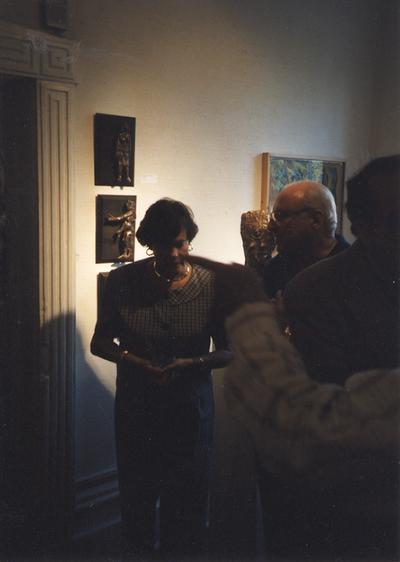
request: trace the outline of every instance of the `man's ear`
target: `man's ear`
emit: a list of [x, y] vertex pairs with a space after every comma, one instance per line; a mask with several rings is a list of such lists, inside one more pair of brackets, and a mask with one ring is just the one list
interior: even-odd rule
[[314, 210], [311, 214], [311, 216], [312, 226], [314, 230], [318, 230], [323, 227], [324, 223], [324, 217], [322, 211], [318, 210]]

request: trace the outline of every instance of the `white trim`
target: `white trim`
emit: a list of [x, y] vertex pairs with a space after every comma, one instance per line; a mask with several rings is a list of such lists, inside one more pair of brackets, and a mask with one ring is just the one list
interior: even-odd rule
[[32, 29], [25, 28], [5, 21], [0, 20], [0, 73], [28, 76], [41, 80], [51, 79], [66, 82], [73, 82], [73, 64], [79, 54], [79, 43]]
[[[41, 379], [47, 406], [45, 436], [49, 492], [56, 503], [53, 510], [62, 518], [72, 513], [73, 419], [75, 364], [75, 280], [74, 210], [72, 180], [71, 122], [72, 86], [53, 82], [38, 82], [38, 118], [39, 226], [40, 323], [41, 329]], [[60, 530], [68, 528], [64, 521], [60, 521]]]
[[73, 511], [73, 468], [74, 464], [73, 421], [75, 366], [75, 245], [72, 149], [72, 111], [74, 86], [73, 77], [73, 64], [78, 52], [79, 43], [0, 20], [0, 73], [35, 78], [37, 86], [39, 256], [40, 356], [41, 404], [44, 424], [42, 440], [43, 444], [42, 458], [37, 460], [43, 467], [43, 483], [49, 508], [49, 525], [56, 534], [56, 539], [67, 538], [71, 535], [71, 519]]

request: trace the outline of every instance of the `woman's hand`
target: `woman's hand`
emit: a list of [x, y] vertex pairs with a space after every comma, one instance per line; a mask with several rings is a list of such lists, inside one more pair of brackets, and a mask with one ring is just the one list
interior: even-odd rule
[[165, 385], [171, 382], [172, 378], [175, 376], [179, 376], [180, 372], [185, 369], [193, 367], [195, 361], [191, 358], [178, 358], [161, 368], [160, 367], [161, 373], [155, 382], [158, 384]]
[[177, 358], [172, 362], [168, 364], [162, 369], [165, 374], [174, 370], [179, 370], [191, 367], [195, 364], [192, 358]]
[[199, 369], [208, 372], [213, 369], [224, 367], [229, 364], [232, 358], [232, 352], [227, 349], [221, 349], [197, 356], [188, 358], [178, 358], [164, 367], [164, 373], [171, 373], [174, 371], [181, 371], [185, 369]]
[[152, 364], [150, 360], [140, 357], [136, 355], [131, 352], [124, 352], [123, 358], [123, 362], [133, 364], [137, 366], [146, 371], [148, 371], [154, 374], [162, 374], [163, 370], [159, 366]]
[[124, 362], [133, 364], [137, 366], [142, 370], [146, 372], [153, 377], [156, 384], [166, 384], [169, 378], [166, 373], [165, 369], [153, 364], [150, 360], [142, 358], [130, 352], [125, 354], [123, 360]]

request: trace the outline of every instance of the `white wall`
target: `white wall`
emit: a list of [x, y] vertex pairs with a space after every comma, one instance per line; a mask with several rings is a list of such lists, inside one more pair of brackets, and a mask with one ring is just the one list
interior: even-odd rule
[[[232, 0], [129, 0], [85, 2], [74, 0], [72, 4], [72, 35], [81, 41], [77, 69], [75, 140], [77, 253], [77, 324], [80, 336], [78, 361], [76, 414], [77, 436], [76, 475], [80, 478], [113, 466], [112, 410], [103, 390], [114, 391], [114, 366], [90, 356], [88, 347], [96, 317], [96, 273], [108, 269], [106, 265], [95, 265], [95, 194], [119, 194], [119, 188], [95, 187], [93, 173], [93, 116], [96, 112], [132, 116], [137, 118], [135, 188], [124, 188], [123, 194], [137, 194], [139, 222], [149, 204], [161, 197], [169, 196], [182, 200], [193, 208], [201, 231], [194, 242], [196, 253], [224, 261], [243, 261], [239, 226], [241, 212], [260, 206], [261, 153], [266, 152], [345, 159], [350, 173], [368, 158], [371, 151], [370, 118], [374, 92], [372, 82], [376, 66], [374, 43], [377, 2], [364, 0], [342, 1], [251, 0], [245, 3]], [[136, 258], [144, 257], [144, 250], [137, 245]]]

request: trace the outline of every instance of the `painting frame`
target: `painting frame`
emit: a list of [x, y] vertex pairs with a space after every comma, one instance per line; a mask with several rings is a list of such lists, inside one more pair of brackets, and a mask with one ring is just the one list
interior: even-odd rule
[[94, 126], [94, 182], [96, 186], [118, 186], [122, 188], [125, 186], [134, 187], [134, 165], [136, 120], [134, 117], [97, 113], [94, 116], [93, 128]]
[[[96, 198], [96, 263], [121, 263], [134, 261], [134, 247], [136, 224], [136, 203], [137, 197], [134, 195], [98, 195]], [[127, 255], [121, 258], [121, 243], [127, 250]]]
[[261, 209], [267, 211], [271, 211], [273, 207], [277, 195], [286, 184], [304, 179], [319, 181], [328, 187], [331, 191], [336, 202], [338, 223], [337, 226], [337, 232], [341, 233], [343, 224], [343, 206], [345, 171], [345, 161], [337, 159], [274, 154], [275, 153], [262, 153], [261, 196]]

